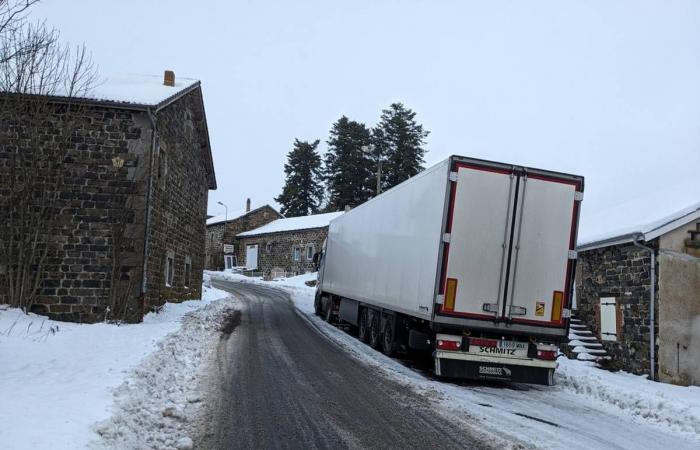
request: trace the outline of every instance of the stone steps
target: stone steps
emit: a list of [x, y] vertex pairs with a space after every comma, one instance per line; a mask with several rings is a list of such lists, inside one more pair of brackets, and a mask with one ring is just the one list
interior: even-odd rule
[[591, 361], [596, 363], [600, 366], [611, 359], [601, 342], [597, 338], [579, 318], [572, 317], [570, 323], [569, 342], [567, 345], [568, 354], [573, 358], [584, 361]]

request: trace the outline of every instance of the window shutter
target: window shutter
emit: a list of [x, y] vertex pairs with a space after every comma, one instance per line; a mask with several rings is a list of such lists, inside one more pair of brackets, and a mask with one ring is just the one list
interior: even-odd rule
[[617, 341], [617, 322], [616, 297], [600, 297], [600, 333], [602, 341]]

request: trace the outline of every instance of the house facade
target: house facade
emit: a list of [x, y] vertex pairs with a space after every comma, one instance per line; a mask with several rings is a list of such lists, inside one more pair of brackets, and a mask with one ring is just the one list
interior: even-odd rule
[[232, 268], [239, 265], [238, 255], [239, 251], [239, 243], [236, 237], [237, 234], [260, 227], [266, 224], [283, 217], [280, 213], [269, 205], [264, 205], [251, 210], [250, 199], [246, 199], [246, 210], [217, 216], [207, 219], [206, 234], [206, 262], [205, 269], [219, 271]]
[[343, 213], [338, 212], [291, 218], [279, 219], [259, 228], [238, 234], [237, 237], [239, 242], [237, 258], [247, 270], [259, 272], [266, 276], [290, 276], [315, 271], [314, 255], [322, 250], [323, 244], [327, 236], [329, 222]]
[[[7, 212], [0, 221], [0, 231], [17, 243], [28, 237], [37, 239], [36, 253], [31, 260], [21, 260], [17, 253], [20, 243], [6, 246], [0, 262], [0, 295], [5, 302], [17, 301], [15, 277], [21, 265], [28, 264], [36, 275], [38, 294], [26, 308], [56, 320], [87, 322], [110, 320], [140, 321], [144, 313], [171, 300], [200, 297], [205, 248], [205, 225], [208, 190], [217, 188], [200, 82], [196, 80], [138, 76], [110, 78], [83, 98], [50, 97], [38, 116], [9, 118], [0, 128], [0, 207]], [[9, 183], [22, 178], [23, 185], [39, 191], [46, 188], [46, 180], [52, 178], [54, 193], [39, 205], [33, 200], [23, 205]], [[28, 159], [43, 162], [21, 175], [16, 168]], [[31, 136], [18, 133], [30, 119], [35, 121]], [[12, 100], [20, 105], [37, 100], [26, 95]], [[49, 211], [28, 220], [25, 211]], [[64, 135], [68, 136], [60, 148], [50, 145]], [[39, 141], [32, 136], [46, 136]]]
[[579, 241], [576, 283], [576, 314], [598, 337], [611, 358], [610, 366], [637, 374], [653, 374], [654, 379], [671, 383], [700, 385], [700, 268], [700, 203], [654, 222], [626, 229], [623, 233], [614, 233], [602, 238]]

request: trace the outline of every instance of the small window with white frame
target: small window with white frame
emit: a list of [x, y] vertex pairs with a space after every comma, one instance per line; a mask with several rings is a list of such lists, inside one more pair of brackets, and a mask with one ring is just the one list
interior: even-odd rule
[[166, 255], [164, 276], [165, 280], [165, 285], [172, 288], [174, 279], [174, 252], [170, 251]]
[[300, 261], [301, 259], [301, 247], [299, 246], [294, 246], [293, 249], [293, 260], [296, 261]]
[[313, 261], [313, 257], [315, 252], [315, 246], [312, 242], [311, 244], [307, 244], [306, 249], [306, 260], [309, 261]]

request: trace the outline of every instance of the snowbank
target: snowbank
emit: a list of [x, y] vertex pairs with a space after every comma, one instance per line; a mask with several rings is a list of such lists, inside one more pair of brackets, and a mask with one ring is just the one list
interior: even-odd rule
[[166, 344], [157, 344], [160, 340], [181, 327], [181, 321], [188, 324], [192, 319], [183, 319], [187, 314], [229, 295], [222, 291], [205, 287], [202, 301], [188, 301], [176, 304], [166, 304], [161, 313], [147, 315], [142, 324], [114, 325], [101, 323], [89, 325], [51, 321], [42, 316], [32, 314], [26, 315], [16, 309], [0, 310], [0, 430], [0, 446], [4, 449], [69, 449], [84, 448], [97, 436], [91, 428], [92, 424], [110, 417], [114, 400], [113, 390], [124, 382], [132, 368], [155, 350], [170, 351]]
[[[436, 401], [441, 413], [449, 412], [451, 417], [470, 427], [470, 419], [480, 419], [484, 429], [544, 448], [601, 448], [608, 447], [631, 448], [698, 448], [700, 444], [700, 388], [676, 386], [648, 381], [644, 378], [620, 372], [614, 373], [595, 368], [593, 363], [560, 358], [554, 387], [519, 385], [504, 386], [496, 384], [467, 382], [463, 385], [437, 381], [378, 352], [343, 331], [324, 322], [313, 314], [314, 288], [306, 285], [307, 281], [316, 280], [316, 273], [268, 282], [231, 273], [210, 272], [211, 276], [231, 280], [276, 286], [288, 292], [300, 313], [315, 328], [356, 358], [373, 367], [418, 393]], [[499, 424], [508, 424], [506, 432]]]
[[576, 361], [560, 358], [556, 384], [571, 389], [579, 394], [613, 405], [626, 413], [672, 429], [700, 437], [700, 387], [684, 387], [650, 381], [644, 376], [639, 376], [623, 372], [610, 372], [596, 368], [593, 362]]

